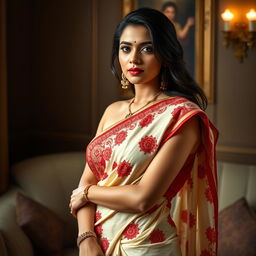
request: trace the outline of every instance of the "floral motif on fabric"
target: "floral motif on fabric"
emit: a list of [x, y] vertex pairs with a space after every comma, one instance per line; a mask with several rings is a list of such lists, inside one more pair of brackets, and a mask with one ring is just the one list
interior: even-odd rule
[[151, 153], [153, 153], [157, 148], [158, 147], [156, 138], [152, 136], [145, 136], [144, 139], [143, 137], [139, 143], [140, 151], [144, 152], [144, 154]]
[[101, 178], [101, 180], [103, 180], [107, 178], [108, 176], [108, 174], [104, 172]]
[[181, 216], [180, 217], [182, 222], [189, 224], [189, 227], [192, 228], [195, 224], [196, 220], [194, 215], [190, 212], [188, 210], [184, 210], [181, 212]]
[[119, 177], [125, 177], [129, 175], [132, 169], [132, 165], [128, 162], [124, 160], [125, 161], [123, 161], [119, 164], [117, 169], [117, 173]]
[[176, 117], [175, 116], [180, 112], [183, 111], [184, 107], [183, 106], [179, 106], [177, 107], [171, 112], [172, 116]]
[[157, 114], [161, 114], [166, 111], [167, 107], [166, 106], [161, 108], [160, 108], [157, 113]]
[[112, 153], [112, 149], [109, 147], [105, 149], [104, 148], [103, 155], [104, 160], [109, 161]]
[[99, 221], [102, 217], [102, 214], [98, 211], [96, 211], [95, 216], [95, 222]]
[[113, 170], [117, 167], [117, 163], [115, 161], [112, 166], [112, 170]]
[[126, 228], [123, 233], [124, 237], [128, 239], [132, 239], [136, 237], [139, 233], [139, 228], [138, 224], [136, 224], [132, 222], [132, 223], [129, 224]]
[[208, 227], [206, 231], [206, 236], [208, 240], [212, 243], [216, 243], [217, 239], [217, 236], [215, 228]]
[[154, 229], [149, 238], [149, 239], [151, 242], [152, 243], [157, 243], [165, 241], [165, 237], [164, 232], [159, 229], [155, 229], [155, 231]]
[[192, 103], [188, 103], [184, 105], [186, 106], [185, 107], [183, 106], [179, 106], [174, 109], [171, 114], [172, 114], [172, 115], [176, 120], [180, 114], [183, 116], [187, 113], [194, 109], [196, 109], [199, 107], [196, 104]]
[[109, 246], [109, 242], [107, 238], [105, 237], [104, 237], [100, 239], [100, 241], [103, 251], [106, 252]]
[[175, 227], [176, 227], [176, 226], [173, 220], [170, 215], [168, 215], [167, 220], [170, 225], [170, 226]]
[[100, 224], [95, 227], [95, 231], [98, 236], [101, 236], [103, 231], [102, 225]]
[[122, 131], [118, 133], [115, 138], [115, 144], [118, 145], [119, 145], [126, 139], [127, 135], [127, 131]]
[[153, 122], [154, 118], [154, 115], [150, 114], [148, 115], [139, 122], [139, 124], [142, 128], [145, 127], [146, 127]]
[[213, 199], [212, 194], [209, 186], [207, 189], [206, 187], [205, 194], [206, 198], [208, 202], [213, 203]]

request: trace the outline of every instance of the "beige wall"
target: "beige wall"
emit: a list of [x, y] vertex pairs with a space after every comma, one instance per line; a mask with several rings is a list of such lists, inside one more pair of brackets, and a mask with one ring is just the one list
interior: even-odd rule
[[252, 0], [246, 0], [242, 1], [236, 0], [220, 0], [218, 5], [216, 17], [217, 21], [216, 60], [216, 102], [210, 109], [213, 119], [220, 132], [218, 152], [219, 159], [232, 162], [247, 163], [256, 163], [256, 137], [255, 133], [256, 123], [256, 102], [255, 98], [256, 94], [255, 69], [256, 65], [256, 53], [255, 49], [249, 50], [247, 58], [241, 63], [235, 58], [232, 48], [227, 49], [223, 47], [223, 37], [221, 32], [223, 24], [220, 15], [226, 8], [230, 8], [235, 11], [238, 17], [237, 21], [242, 21], [247, 22], [244, 15], [248, 12], [250, 8], [256, 8], [256, 2]]

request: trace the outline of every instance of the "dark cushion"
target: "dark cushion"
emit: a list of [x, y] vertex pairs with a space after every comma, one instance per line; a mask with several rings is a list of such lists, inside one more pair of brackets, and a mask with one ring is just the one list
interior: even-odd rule
[[29, 238], [34, 246], [36, 251], [38, 255], [61, 255], [62, 250], [64, 245], [64, 239], [65, 225], [63, 221], [52, 211], [41, 204], [22, 194], [18, 192], [16, 200], [16, 210], [17, 222], [18, 224]]
[[218, 255], [221, 256], [233, 255], [236, 256], [256, 256], [256, 217], [254, 213], [250, 208], [245, 198], [242, 198], [237, 201], [228, 207], [222, 210], [219, 214], [219, 251]]

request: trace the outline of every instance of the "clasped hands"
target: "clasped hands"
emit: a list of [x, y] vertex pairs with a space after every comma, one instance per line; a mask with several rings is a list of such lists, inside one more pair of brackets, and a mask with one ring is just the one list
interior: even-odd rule
[[87, 196], [88, 190], [91, 185], [87, 185], [85, 186], [81, 186], [72, 191], [72, 193], [69, 205], [70, 209], [70, 212], [75, 218], [77, 214], [77, 211], [89, 202]]

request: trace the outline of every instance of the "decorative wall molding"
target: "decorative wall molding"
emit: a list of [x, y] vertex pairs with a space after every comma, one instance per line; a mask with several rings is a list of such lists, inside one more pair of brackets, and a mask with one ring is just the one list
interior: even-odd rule
[[217, 160], [222, 161], [230, 162], [235, 163], [244, 164], [255, 165], [256, 163], [256, 148], [244, 147], [226, 146], [222, 145], [218, 145], [217, 148]]

